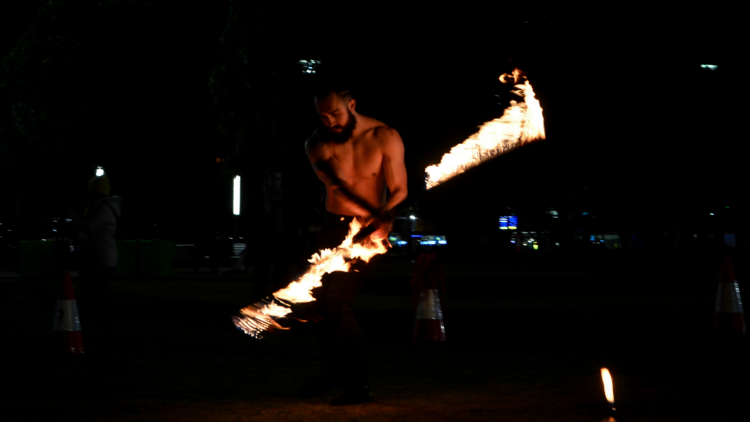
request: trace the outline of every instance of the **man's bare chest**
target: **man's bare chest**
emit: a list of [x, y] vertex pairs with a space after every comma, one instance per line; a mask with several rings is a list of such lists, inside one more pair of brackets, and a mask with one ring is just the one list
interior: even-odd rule
[[360, 142], [358, 143], [351, 143], [330, 145], [326, 154], [326, 160], [333, 169], [338, 173], [340, 178], [347, 180], [355, 179], [376, 177], [381, 173], [382, 161], [382, 153], [370, 142]]

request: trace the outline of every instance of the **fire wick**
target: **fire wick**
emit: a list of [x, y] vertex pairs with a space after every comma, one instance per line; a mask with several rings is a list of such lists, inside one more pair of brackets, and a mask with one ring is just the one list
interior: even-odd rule
[[289, 329], [281, 326], [277, 321], [285, 317], [276, 317], [267, 314], [262, 311], [271, 307], [281, 307], [291, 310], [291, 302], [279, 298], [272, 294], [255, 303], [242, 309], [239, 315], [232, 316], [232, 320], [237, 328], [256, 339], [262, 339], [262, 333], [271, 328], [286, 330]]

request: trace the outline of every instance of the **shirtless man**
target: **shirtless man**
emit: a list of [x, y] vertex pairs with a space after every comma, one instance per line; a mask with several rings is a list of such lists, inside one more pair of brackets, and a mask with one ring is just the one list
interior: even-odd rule
[[[404, 161], [404, 146], [398, 132], [378, 120], [359, 114], [356, 110], [356, 103], [348, 90], [324, 89], [315, 96], [315, 106], [325, 128], [315, 132], [305, 145], [308, 157], [317, 175], [326, 186], [326, 218], [319, 236], [318, 249], [337, 247], [344, 238], [353, 218], [361, 218], [366, 226], [363, 232], [371, 233], [370, 239], [383, 242], [392, 226], [396, 206], [407, 198], [407, 179]], [[367, 383], [366, 364], [361, 332], [352, 310], [355, 298], [365, 281], [369, 265], [359, 262], [348, 272], [334, 272], [323, 277], [322, 286], [313, 290], [315, 313], [319, 321], [316, 325], [323, 342], [325, 362], [322, 374], [303, 386], [298, 393], [302, 398], [321, 395], [337, 387], [344, 388], [344, 395], [331, 401], [332, 405], [355, 404], [372, 400]]]
[[[315, 97], [315, 106], [327, 131], [317, 131], [305, 144], [308, 157], [318, 177], [326, 185], [326, 211], [336, 214], [361, 217], [369, 224], [376, 224], [375, 238], [384, 239], [390, 230], [393, 221], [392, 210], [407, 198], [407, 179], [404, 161], [404, 146], [398, 132], [379, 121], [356, 112], [356, 102], [348, 91], [336, 92], [332, 91], [323, 98]], [[386, 188], [391, 193], [388, 197]]]

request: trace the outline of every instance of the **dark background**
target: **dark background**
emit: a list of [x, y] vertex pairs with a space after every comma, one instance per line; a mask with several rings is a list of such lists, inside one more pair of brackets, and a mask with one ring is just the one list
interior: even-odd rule
[[[0, 2], [0, 247], [0, 270], [12, 269], [13, 242], [49, 237], [51, 220], [81, 207], [96, 166], [103, 166], [112, 181], [112, 193], [123, 198], [119, 238], [160, 238], [193, 243], [215, 228], [231, 231], [231, 179], [242, 174], [246, 207], [256, 201], [262, 174], [271, 164], [283, 167], [288, 191], [305, 199], [317, 183], [304, 154], [303, 141], [318, 125], [299, 59], [320, 59], [324, 66], [347, 68], [354, 80], [359, 110], [397, 128], [405, 142], [412, 212], [433, 223], [468, 260], [445, 259], [448, 290], [444, 308], [448, 342], [430, 348], [412, 344], [411, 263], [397, 255], [384, 258], [356, 304], [371, 354], [375, 406], [330, 411], [326, 399], [303, 402], [288, 397], [315, 369], [312, 333], [299, 326], [269, 342], [257, 342], [237, 332], [226, 317], [248, 303], [253, 287], [250, 277], [195, 276], [120, 278], [112, 287], [112, 310], [101, 338], [86, 325], [86, 360], [50, 359], [49, 327], [60, 280], [28, 282], [5, 277], [5, 320], [12, 320], [3, 351], [12, 363], [5, 416], [15, 421], [46, 413], [62, 420], [167, 420], [230, 420], [337, 419], [532, 420], [602, 420], [606, 410], [597, 369], [607, 365], [615, 376], [618, 409], [630, 420], [735, 420], [747, 395], [747, 344], [727, 348], [710, 335], [719, 259], [714, 253], [662, 254], [679, 243], [674, 237], [722, 240], [725, 232], [746, 238], [744, 126], [747, 103], [741, 12], [714, 2], [693, 8], [644, 5], [582, 7], [508, 3], [487, 6], [465, 2], [414, 9], [401, 4], [318, 3], [301, 7], [269, 2], [81, 1]], [[509, 97], [496, 78], [517, 65], [526, 71], [544, 110], [547, 139], [490, 161], [430, 191], [422, 191], [423, 169], [503, 111]], [[630, 246], [658, 253], [514, 253], [487, 255], [499, 216], [512, 211], [527, 230], [545, 230], [567, 250], [576, 236], [613, 231], [643, 241]], [[733, 254], [739, 284], [744, 290], [748, 248]], [[559, 211], [559, 220], [543, 220], [549, 207]], [[701, 70], [702, 63], [718, 64], [718, 71]]]
[[[728, 229], [742, 233], [746, 209], [742, 203], [745, 159], [741, 145], [746, 89], [738, 54], [740, 28], [731, 9], [715, 6], [693, 11], [653, 8], [603, 6], [595, 9], [567, 6], [454, 4], [449, 7], [409, 8], [402, 5], [278, 5], [267, 2], [109, 2], [40, 1], [3, 3], [0, 144], [2, 175], [1, 221], [16, 228], [16, 239], [43, 238], [46, 218], [64, 217], [83, 202], [86, 183], [98, 165], [104, 167], [112, 182], [112, 193], [122, 197], [124, 213], [119, 230], [120, 238], [165, 238], [188, 242], [215, 228], [231, 231], [231, 177], [242, 174], [246, 205], [255, 199], [263, 172], [270, 164], [284, 168], [286, 186], [304, 201], [317, 182], [304, 155], [303, 142], [318, 125], [308, 87], [313, 76], [302, 74], [299, 59], [321, 59], [324, 67], [345, 69], [352, 77], [359, 110], [398, 129], [406, 145], [411, 204], [441, 225], [495, 231], [498, 210], [510, 207], [520, 213], [556, 207], [570, 217], [585, 211], [598, 214], [605, 230], [644, 228], [655, 231], [704, 225], [709, 212], [725, 213]], [[484, 122], [500, 116], [507, 105], [507, 91], [496, 78], [517, 65], [526, 71], [544, 110], [547, 140], [486, 164], [425, 196], [422, 185], [423, 170]], [[701, 69], [702, 62], [719, 65], [717, 72]]]

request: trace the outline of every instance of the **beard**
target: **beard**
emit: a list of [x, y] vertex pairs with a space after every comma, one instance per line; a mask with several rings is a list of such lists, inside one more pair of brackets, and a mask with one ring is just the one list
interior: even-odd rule
[[356, 117], [352, 114], [350, 110], [347, 110], [348, 114], [348, 119], [347, 123], [343, 126], [334, 126], [334, 127], [343, 129], [339, 133], [335, 133], [330, 129], [334, 128], [327, 128], [327, 132], [331, 140], [337, 143], [344, 143], [350, 139], [357, 122]]

